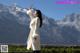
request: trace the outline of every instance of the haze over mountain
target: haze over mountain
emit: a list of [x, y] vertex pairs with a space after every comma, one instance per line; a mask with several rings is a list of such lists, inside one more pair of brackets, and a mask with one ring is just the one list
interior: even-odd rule
[[[62, 44], [67, 45], [79, 45], [80, 43], [80, 14], [73, 13], [69, 15], [65, 15], [64, 19], [61, 20], [57, 20], [57, 21], [51, 18], [49, 18], [43, 14], [42, 17], [43, 15], [43, 25], [41, 29], [40, 27], [40, 31], [41, 43], [43, 44], [47, 44], [60, 45], [64, 45]], [[21, 8], [15, 5], [11, 6], [7, 6], [2, 4], [0, 4], [0, 44], [5, 44], [3, 43], [10, 44], [26, 44], [27, 39], [29, 32], [30, 28], [29, 30], [29, 24], [30, 20], [29, 16], [25, 13], [26, 9]]]

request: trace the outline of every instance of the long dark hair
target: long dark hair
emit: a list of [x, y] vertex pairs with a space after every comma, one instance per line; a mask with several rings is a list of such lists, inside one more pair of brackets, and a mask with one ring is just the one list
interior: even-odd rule
[[40, 20], [40, 26], [38, 27], [42, 27], [42, 14], [40, 10], [36, 10], [37, 14], [37, 18], [38, 16]]

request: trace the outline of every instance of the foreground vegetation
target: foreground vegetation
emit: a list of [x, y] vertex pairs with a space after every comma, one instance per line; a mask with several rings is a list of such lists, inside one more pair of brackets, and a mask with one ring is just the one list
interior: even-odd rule
[[[41, 49], [41, 53], [80, 53], [80, 46], [42, 46]], [[32, 53], [32, 50], [28, 51], [26, 48], [26, 46], [22, 45], [9, 45], [9, 53], [14, 53], [12, 52], [16, 53], [18, 52], [21, 53], [19, 52], [24, 53]]]

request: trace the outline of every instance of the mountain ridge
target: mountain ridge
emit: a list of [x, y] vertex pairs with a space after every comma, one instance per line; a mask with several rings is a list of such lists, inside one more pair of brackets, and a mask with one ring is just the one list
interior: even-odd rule
[[[80, 18], [79, 14], [75, 16], [75, 14], [67, 15], [66, 18], [65, 18], [61, 20], [57, 21], [53, 20], [55, 19], [49, 18], [43, 14], [42, 13], [43, 20], [43, 24], [42, 28], [40, 28], [39, 32], [40, 30], [41, 44], [48, 44], [59, 45], [63, 44], [61, 45], [79, 45], [80, 43], [80, 26], [79, 22], [80, 24], [78, 17], [79, 18]], [[5, 6], [1, 4], [2, 6], [2, 8], [0, 8], [0, 43], [2, 44], [6, 43], [11, 44], [15, 43], [16, 44], [26, 44], [27, 42], [27, 38], [30, 30], [29, 27], [30, 18], [29, 17], [25, 12], [27, 10], [24, 8], [22, 8], [15, 6], [12, 7], [8, 6], [5, 7]], [[76, 20], [77, 20], [79, 21], [75, 21], [73, 18], [73, 16]], [[70, 19], [71, 17], [72, 19], [72, 20]]]

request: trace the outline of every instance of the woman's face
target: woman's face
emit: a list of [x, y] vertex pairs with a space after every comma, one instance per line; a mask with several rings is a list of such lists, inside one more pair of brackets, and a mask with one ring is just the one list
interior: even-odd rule
[[27, 10], [27, 14], [30, 16], [35, 16], [36, 14], [36, 10], [35, 10], [31, 8], [30, 8], [28, 9]]

